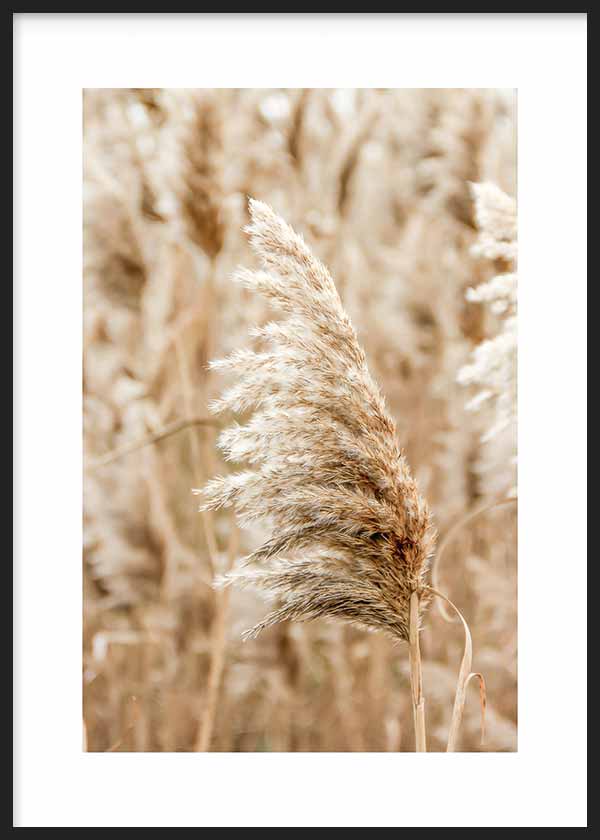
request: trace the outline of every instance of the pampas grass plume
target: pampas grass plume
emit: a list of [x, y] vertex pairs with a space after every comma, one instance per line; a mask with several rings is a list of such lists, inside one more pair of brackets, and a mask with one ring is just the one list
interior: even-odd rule
[[[264, 270], [238, 272], [235, 279], [247, 288], [265, 295], [286, 317], [253, 332], [267, 345], [263, 352], [237, 351], [211, 367], [236, 373], [239, 380], [213, 406], [214, 411], [254, 412], [247, 425], [235, 425], [221, 433], [219, 444], [227, 460], [249, 462], [251, 469], [215, 479], [204, 488], [204, 510], [234, 505], [242, 525], [260, 519], [270, 527], [271, 536], [219, 583], [257, 587], [277, 597], [277, 607], [249, 632], [251, 636], [279, 621], [340, 618], [408, 641], [410, 594], [422, 591], [433, 538], [429, 510], [416, 485], [398, 443], [395, 425], [367, 368], [365, 356], [330, 275], [300, 237], [264, 203], [250, 199], [250, 240]], [[427, 593], [421, 593], [420, 609], [428, 603]]]

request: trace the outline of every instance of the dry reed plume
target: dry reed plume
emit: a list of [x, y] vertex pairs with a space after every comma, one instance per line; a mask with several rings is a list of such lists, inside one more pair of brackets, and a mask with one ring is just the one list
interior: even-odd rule
[[250, 631], [250, 636], [278, 621], [336, 617], [386, 632], [399, 639], [409, 640], [409, 608], [411, 593], [422, 590], [432, 541], [429, 511], [412, 478], [398, 442], [395, 426], [369, 373], [364, 354], [327, 269], [312, 254], [302, 239], [264, 203], [250, 200], [250, 239], [265, 271], [239, 271], [236, 279], [248, 289], [259, 291], [290, 317], [254, 332], [269, 348], [261, 352], [242, 351], [212, 365], [213, 369], [234, 371], [241, 379], [212, 407], [214, 411], [258, 409], [245, 426], [236, 425], [221, 434], [219, 444], [228, 460], [247, 460], [258, 468], [212, 481], [206, 488], [207, 510], [234, 504], [242, 523], [266, 518], [273, 535], [243, 561], [244, 569], [227, 575], [225, 581], [261, 587], [279, 597], [282, 603]]

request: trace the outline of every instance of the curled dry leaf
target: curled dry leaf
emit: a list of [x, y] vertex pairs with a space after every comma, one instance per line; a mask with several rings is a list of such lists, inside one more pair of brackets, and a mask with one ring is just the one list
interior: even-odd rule
[[444, 595], [431, 587], [428, 588], [431, 593], [445, 602], [454, 610], [463, 626], [465, 637], [465, 646], [458, 677], [454, 704], [447, 746], [447, 752], [456, 752], [459, 731], [462, 720], [466, 698], [466, 689], [472, 677], [477, 677], [480, 685], [480, 697], [482, 720], [482, 742], [484, 734], [486, 699], [485, 681], [481, 674], [471, 672], [473, 650], [471, 633], [468, 625], [463, 615], [453, 602]]

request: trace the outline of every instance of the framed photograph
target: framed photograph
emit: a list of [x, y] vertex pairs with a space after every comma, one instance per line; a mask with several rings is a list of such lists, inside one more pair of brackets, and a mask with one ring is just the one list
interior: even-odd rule
[[155, 14], [14, 15], [17, 455], [15, 826], [339, 826], [585, 826], [585, 598], [585, 204], [586, 15]]

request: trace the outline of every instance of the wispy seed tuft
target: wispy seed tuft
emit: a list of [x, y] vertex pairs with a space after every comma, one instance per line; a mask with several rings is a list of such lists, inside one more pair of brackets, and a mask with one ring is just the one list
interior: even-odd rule
[[[242, 525], [260, 519], [270, 527], [271, 537], [219, 583], [256, 587], [277, 597], [277, 607], [247, 634], [252, 636], [278, 621], [339, 618], [409, 640], [409, 600], [413, 591], [422, 590], [433, 541], [429, 510], [409, 471], [381, 393], [369, 374], [364, 354], [328, 271], [299, 236], [262, 201], [250, 200], [250, 243], [263, 264], [263, 271], [239, 271], [235, 280], [267, 297], [285, 318], [253, 332], [266, 344], [264, 352], [238, 351], [212, 367], [237, 372], [239, 379], [213, 406], [214, 411], [254, 412], [246, 425], [236, 424], [222, 432], [219, 444], [227, 460], [247, 462], [252, 469], [212, 480], [203, 490], [205, 510], [234, 505]], [[429, 601], [424, 591], [420, 600], [421, 610]]]

